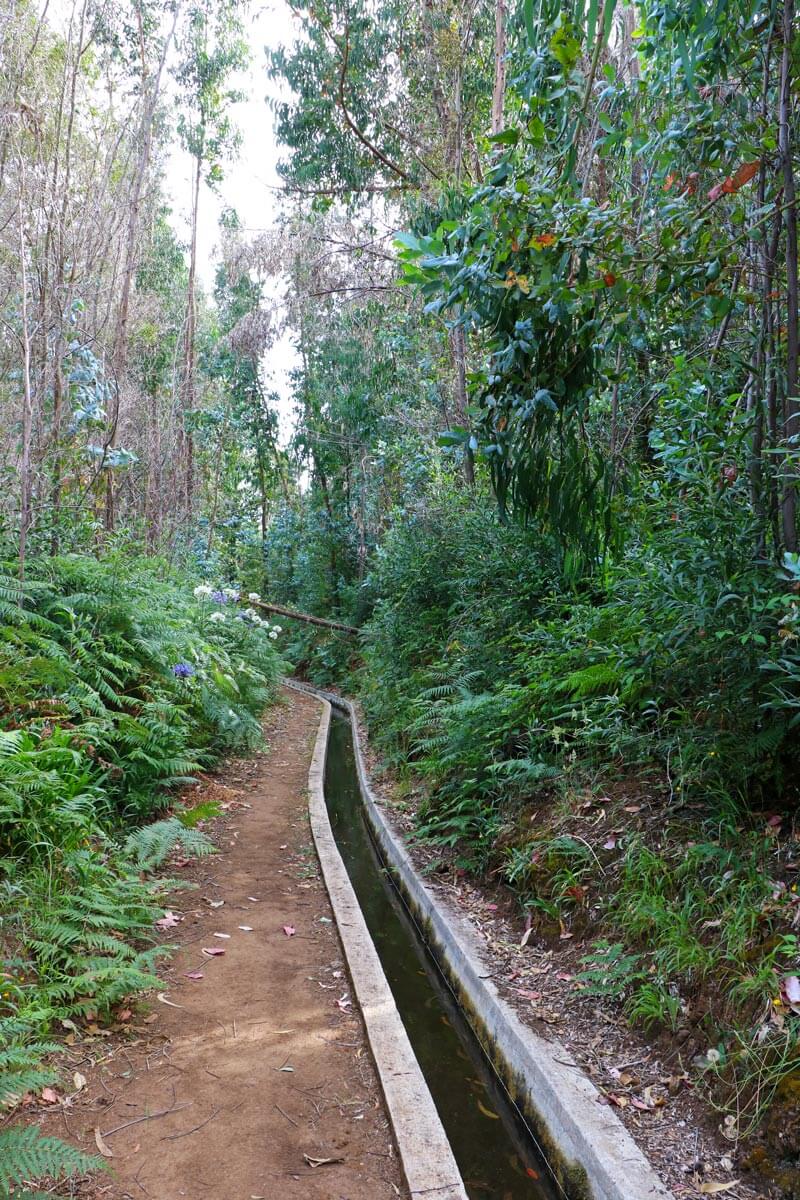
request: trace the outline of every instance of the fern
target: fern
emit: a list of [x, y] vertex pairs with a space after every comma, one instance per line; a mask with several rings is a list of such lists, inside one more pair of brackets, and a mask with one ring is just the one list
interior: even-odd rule
[[613, 694], [618, 690], [621, 682], [619, 669], [615, 664], [608, 662], [594, 663], [573, 672], [553, 686], [555, 692], [568, 695], [576, 699], [601, 694]]
[[105, 1167], [103, 1160], [86, 1154], [58, 1139], [43, 1135], [36, 1127], [30, 1126], [0, 1129], [0, 1200], [10, 1195], [13, 1188], [14, 1200], [21, 1196], [30, 1198], [33, 1194], [24, 1186], [35, 1180], [50, 1177], [58, 1179]]
[[124, 849], [140, 870], [150, 871], [161, 865], [175, 848], [179, 847], [185, 854], [196, 857], [201, 857], [216, 852], [213, 844], [207, 836], [198, 830], [185, 826], [176, 816], [145, 826], [129, 835], [124, 844]]

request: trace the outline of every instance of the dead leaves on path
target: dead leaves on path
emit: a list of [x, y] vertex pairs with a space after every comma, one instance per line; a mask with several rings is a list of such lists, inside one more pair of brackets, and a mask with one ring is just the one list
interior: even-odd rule
[[345, 1163], [344, 1157], [316, 1157], [303, 1153], [304, 1160], [309, 1167], [314, 1168], [329, 1165]]
[[114, 1154], [110, 1147], [106, 1143], [99, 1127], [95, 1127], [94, 1132], [94, 1137], [97, 1148], [101, 1155], [107, 1158], [113, 1158]]

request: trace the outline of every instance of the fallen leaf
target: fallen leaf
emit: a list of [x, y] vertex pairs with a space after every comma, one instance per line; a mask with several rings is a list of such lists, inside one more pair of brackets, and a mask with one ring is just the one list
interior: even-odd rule
[[133, 1015], [131, 1009], [125, 1008], [120, 1011], [117, 1015], [117, 1020], [120, 1022], [126, 1022], [130, 1020]]
[[213, 947], [209, 948], [202, 948], [202, 953], [209, 957], [220, 956], [225, 954], [226, 952], [224, 948]]
[[239, 925], [238, 927], [240, 930], [248, 932], [253, 931], [253, 927], [252, 927], [248, 925]]
[[246, 898], [252, 902], [259, 902], [259, 898], [253, 896], [249, 896]]
[[492, 1120], [500, 1120], [499, 1116], [493, 1111], [489, 1109], [478, 1100], [477, 1103], [479, 1109], [482, 1114]]
[[60, 1098], [54, 1089], [50, 1087], [44, 1087], [40, 1094], [41, 1100], [49, 1104], [58, 1104]]
[[182, 1008], [182, 1006], [169, 1000], [164, 993], [158, 993], [157, 998], [160, 1002], [168, 1006], [178, 1008]]
[[295, 935], [296, 931], [295, 927], [291, 925], [283, 925], [283, 931], [287, 937], [291, 937]]
[[783, 1002], [795, 1012], [800, 1012], [800, 978], [795, 975], [790, 975], [783, 978], [781, 986], [781, 998]]
[[87, 1080], [81, 1073], [76, 1071], [73, 1075], [73, 1083], [77, 1092], [79, 1092], [86, 1088], [87, 1084]]
[[226, 940], [230, 940], [231, 936], [232, 935], [224, 933], [216, 932], [212, 935], [217, 938]]
[[94, 1128], [94, 1134], [95, 1142], [100, 1153], [107, 1158], [113, 1158], [114, 1156], [113, 1152], [104, 1140], [99, 1127]]
[[720, 1182], [710, 1181], [703, 1183], [698, 1186], [698, 1191], [702, 1194], [713, 1195], [723, 1193], [731, 1190], [738, 1185], [739, 1181], [736, 1180], [728, 1182]]
[[225, 902], [224, 900], [212, 900], [204, 898], [209, 905], [211, 907], [215, 909], [223, 906]]
[[617, 841], [616, 836], [612, 834], [608, 838], [604, 843], [603, 846], [604, 849], [615, 849], [617, 845]]
[[530, 1167], [526, 1167], [526, 1172], [527, 1176], [537, 1181], [540, 1177], [537, 1171]]
[[344, 1012], [350, 1007], [352, 1002], [346, 994], [341, 997], [335, 1002], [337, 1006], [340, 1010]]
[[203, 972], [199, 971], [193, 971], [184, 973], [184, 977], [194, 981], [200, 980], [204, 978]]
[[144, 1018], [144, 1023], [149, 1024], [154, 1023], [158, 1018], [158, 1013], [153, 1013]]
[[309, 1167], [314, 1168], [326, 1165], [338, 1164], [345, 1162], [344, 1158], [340, 1157], [317, 1158], [304, 1153], [303, 1158]]
[[155, 927], [164, 930], [176, 927], [184, 918], [175, 914], [170, 910], [166, 910], [163, 917], [155, 921]]

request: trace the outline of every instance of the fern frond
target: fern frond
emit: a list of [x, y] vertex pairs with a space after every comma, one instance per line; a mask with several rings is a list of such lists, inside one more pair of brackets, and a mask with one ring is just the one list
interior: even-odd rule
[[195, 857], [202, 857], [215, 852], [215, 847], [208, 837], [198, 830], [185, 827], [179, 819], [173, 817], [145, 826], [129, 835], [123, 846], [124, 851], [134, 862], [140, 870], [153, 870], [165, 861], [174, 848], [179, 847], [185, 854]]

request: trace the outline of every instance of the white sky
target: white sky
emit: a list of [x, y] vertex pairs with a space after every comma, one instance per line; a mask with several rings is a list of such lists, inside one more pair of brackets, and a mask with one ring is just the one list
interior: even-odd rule
[[[267, 104], [267, 97], [276, 97], [278, 84], [267, 76], [266, 52], [295, 39], [295, 20], [285, 0], [267, 0], [254, 6], [248, 21], [248, 39], [251, 57], [248, 69], [233, 80], [233, 87], [245, 93], [246, 98], [231, 108], [231, 117], [241, 133], [241, 146], [236, 161], [223, 163], [224, 180], [215, 193], [202, 184], [198, 226], [198, 275], [207, 293], [213, 286], [215, 250], [219, 239], [218, 220], [223, 208], [234, 207], [245, 230], [257, 231], [271, 226], [277, 211], [279, 179], [275, 169], [279, 154], [274, 135], [274, 114]], [[166, 165], [167, 194], [173, 210], [173, 223], [180, 238], [188, 242], [189, 220], [191, 204], [191, 161], [180, 147], [176, 138]], [[279, 408], [282, 441], [287, 440], [291, 427], [291, 406], [287, 373], [295, 365], [297, 356], [288, 337], [283, 337], [269, 350], [265, 366], [265, 380], [281, 397]]]

